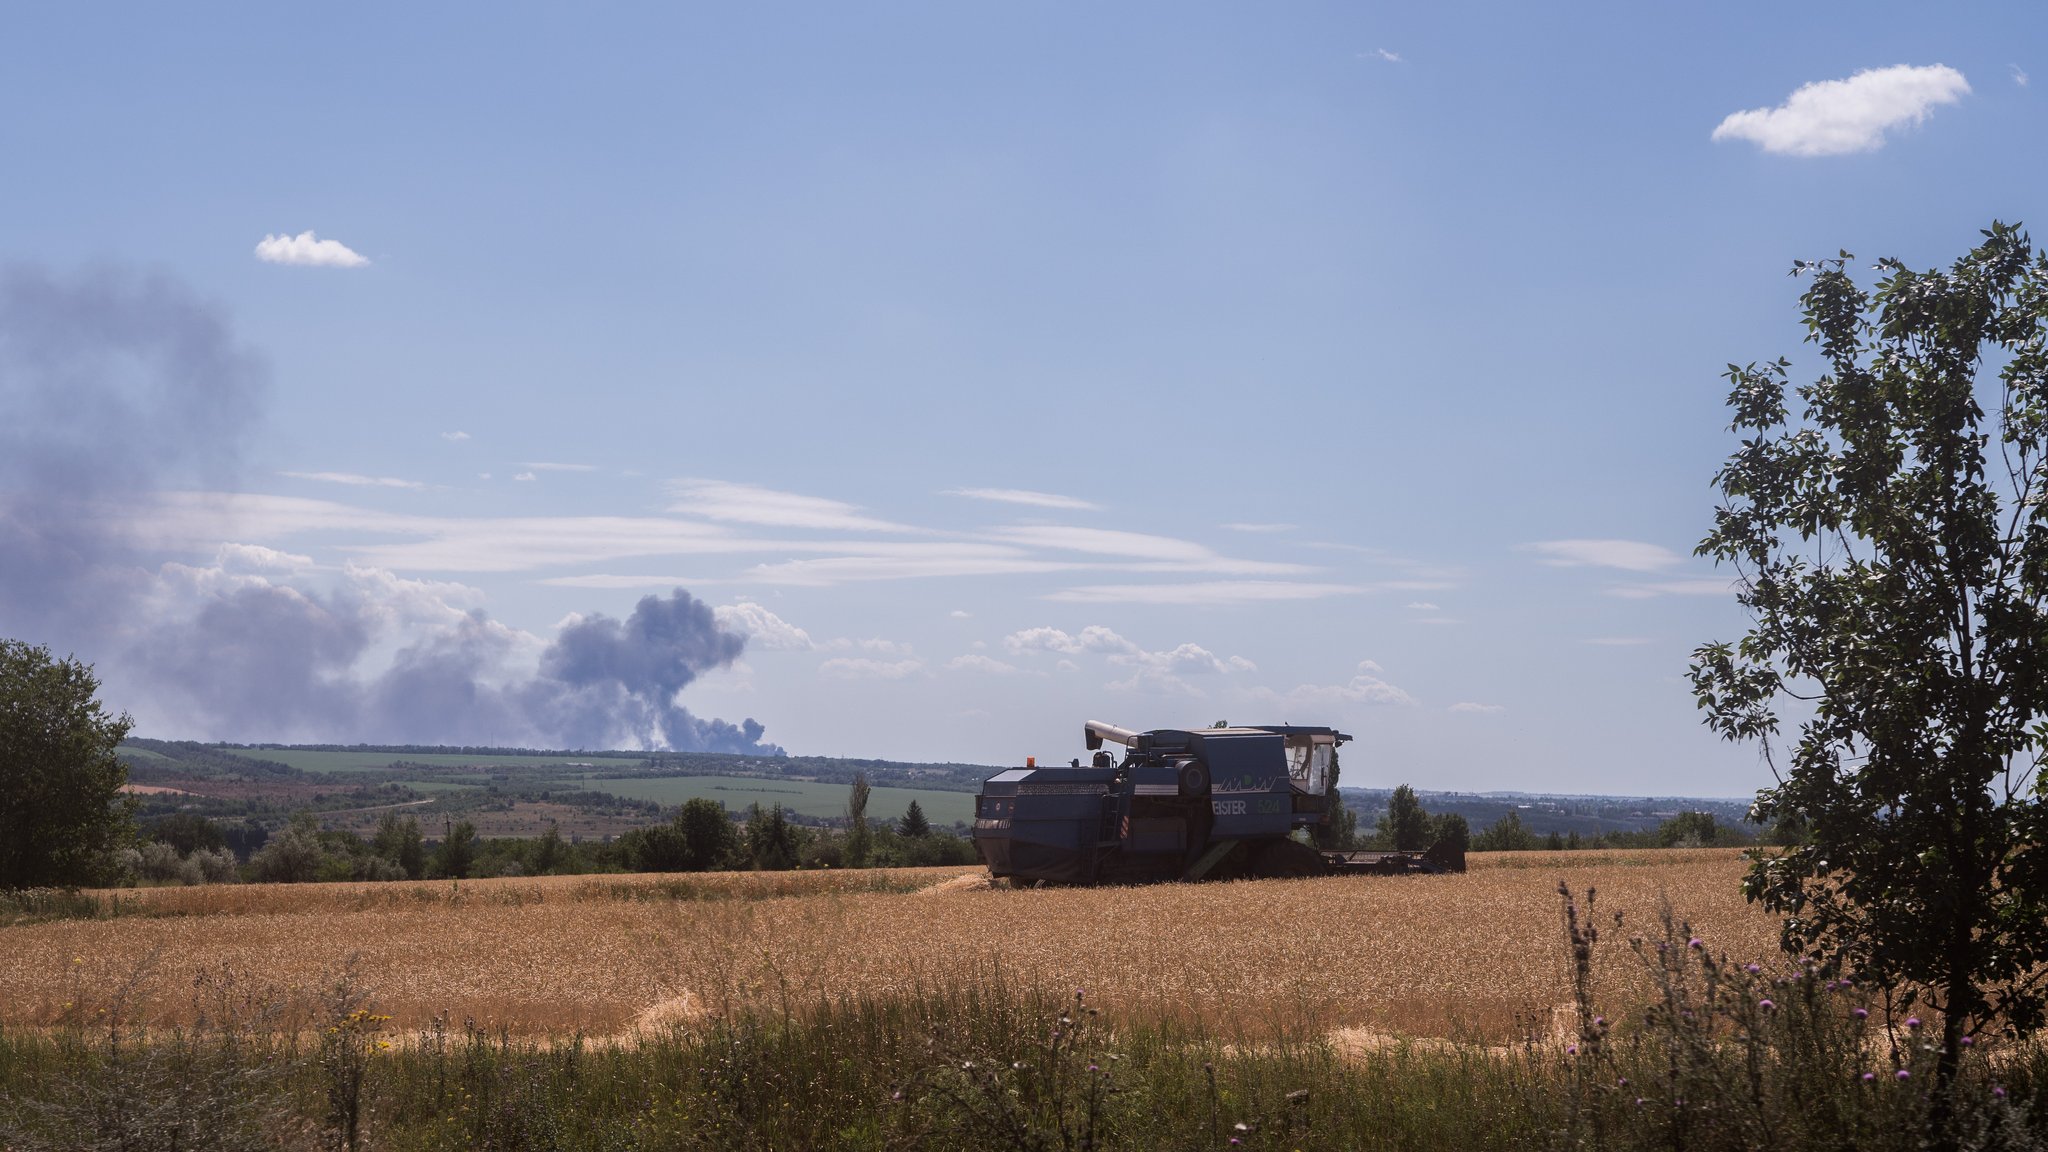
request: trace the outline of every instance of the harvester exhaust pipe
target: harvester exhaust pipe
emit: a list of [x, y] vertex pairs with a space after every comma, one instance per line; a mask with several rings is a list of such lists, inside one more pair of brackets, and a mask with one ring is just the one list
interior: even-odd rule
[[1100, 749], [1105, 741], [1116, 743], [1128, 747], [1134, 746], [1138, 738], [1139, 734], [1112, 724], [1093, 720], [1085, 722], [1084, 731], [1086, 748], [1091, 751]]

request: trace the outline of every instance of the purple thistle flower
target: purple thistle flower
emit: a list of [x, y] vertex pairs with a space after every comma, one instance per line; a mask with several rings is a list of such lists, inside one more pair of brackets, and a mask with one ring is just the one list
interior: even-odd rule
[[2006, 1098], [2007, 1093], [2005, 1088], [2001, 1085], [1993, 1085], [1992, 1092], [1995, 1098], [2002, 1099]]
[[1906, 1069], [1899, 1069], [1896, 1074], [1896, 1078], [1900, 1081], [1905, 1081], [1910, 1079], [1910, 1072]]
[[1910, 1029], [1918, 1029], [1921, 1025], [1921, 1020], [1916, 1016], [1907, 1018], [1905, 1025]]
[[1856, 1019], [1861, 1020], [1867, 1019], [1869, 1014], [1866, 1008], [1858, 1007], [1852, 1010], [1852, 1014]]
[[1766, 998], [1759, 1001], [1759, 1007], [1765, 1011], [1774, 1011], [1776, 1006], [1771, 999]]
[[1873, 1083], [1876, 1078], [1874, 1072], [1864, 1072], [1861, 1076], [1861, 1080], [1865, 1083]]
[[1745, 966], [1745, 971], [1751, 975], [1755, 975], [1761, 973], [1761, 967], [1755, 963], [1750, 963]]
[[1578, 1046], [1574, 1044], [1567, 1047], [1567, 1055], [1576, 1055], [1578, 1052]]
[[1962, 1047], [1972, 1047], [1974, 1044], [1974, 1039], [1969, 1036], [1962, 1036], [1959, 1041]]
[[1692, 937], [1688, 943], [1688, 947], [1695, 950], [1703, 949], [1703, 941], [1697, 937]]

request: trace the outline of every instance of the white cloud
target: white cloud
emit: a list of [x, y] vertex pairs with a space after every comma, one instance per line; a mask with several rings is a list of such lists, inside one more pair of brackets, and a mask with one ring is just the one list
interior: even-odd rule
[[1245, 533], [1277, 533], [1290, 531], [1296, 528], [1295, 524], [1288, 523], [1231, 522], [1220, 525], [1223, 529]]
[[493, 474], [489, 472], [482, 472], [477, 474], [479, 479], [487, 481], [493, 479]]
[[959, 656], [948, 661], [945, 666], [948, 670], [977, 672], [996, 675], [1012, 675], [1021, 673], [1023, 670], [1014, 665], [983, 655], [970, 653]]
[[1416, 601], [1408, 603], [1405, 607], [1409, 610], [1415, 611], [1434, 612], [1439, 610], [1439, 606], [1434, 603], [1425, 601]]
[[1876, 150], [1884, 145], [1887, 130], [1924, 121], [1936, 106], [1955, 103], [1972, 90], [1963, 75], [1955, 69], [1939, 64], [1924, 66], [1901, 65], [1857, 72], [1849, 78], [1803, 84], [1779, 107], [1751, 109], [1730, 114], [1713, 131], [1712, 140], [1736, 139], [1753, 141], [1766, 152], [1806, 157], [1837, 155]]
[[839, 657], [824, 661], [819, 667], [819, 673], [824, 676], [846, 679], [871, 679], [900, 680], [921, 669], [923, 665], [921, 660], [883, 661], [861, 657]]
[[1209, 606], [1314, 599], [1365, 592], [1366, 588], [1353, 585], [1280, 581], [1213, 581], [1177, 584], [1131, 584], [1070, 587], [1047, 595], [1046, 600], [1069, 603]]
[[442, 439], [452, 442], [460, 442], [470, 440], [471, 436], [465, 431], [455, 430], [453, 431], [444, 431], [439, 434]]
[[1666, 595], [1707, 596], [1733, 594], [1735, 582], [1725, 578], [1701, 578], [1654, 581], [1615, 586], [1608, 589], [1608, 594], [1622, 599], [1647, 599]]
[[426, 486], [420, 482], [388, 477], [378, 477], [342, 472], [302, 472], [288, 471], [280, 474], [291, 478], [354, 486], [367, 486], [409, 489], [420, 489]]
[[597, 465], [574, 463], [543, 462], [525, 462], [520, 466], [535, 472], [587, 473], [598, 471]]
[[1446, 710], [1453, 713], [1472, 714], [1495, 714], [1505, 711], [1505, 706], [1472, 702], [1458, 702], [1449, 706]]
[[950, 617], [956, 619], [967, 619], [972, 617], [972, 613], [964, 610], [955, 609], [949, 613]]
[[270, 571], [295, 572], [312, 568], [314, 564], [312, 557], [289, 553], [263, 546], [231, 542], [221, 545], [216, 557], [216, 565], [224, 571]]
[[337, 240], [318, 240], [313, 231], [309, 230], [296, 235], [267, 235], [254, 248], [255, 256], [262, 262], [295, 265], [352, 268], [366, 266], [370, 261]]
[[530, 471], [516, 473], [513, 477], [514, 481], [527, 482], [531, 482], [536, 480], [536, 474]]
[[1382, 669], [1374, 661], [1360, 661], [1356, 675], [1344, 683], [1335, 685], [1301, 685], [1285, 693], [1278, 693], [1266, 688], [1255, 689], [1251, 694], [1254, 698], [1285, 705], [1304, 707], [1335, 707], [1360, 704], [1372, 706], [1412, 706], [1416, 703], [1411, 694], [1381, 678]]
[[675, 575], [643, 575], [605, 574], [600, 573], [540, 579], [537, 583], [547, 586], [618, 590], [687, 588], [701, 585], [718, 583], [718, 581], [695, 577]]
[[1376, 48], [1371, 54], [1360, 54], [1361, 58], [1375, 58], [1385, 62], [1397, 64], [1404, 63], [1404, 57], [1398, 53], [1384, 48]]
[[1101, 506], [1093, 502], [1075, 497], [1029, 490], [990, 488], [961, 488], [949, 490], [943, 494], [981, 500], [1055, 509], [1089, 511], [1100, 510]]
[[1538, 553], [1546, 564], [1563, 567], [1596, 566], [1635, 572], [1651, 572], [1668, 568], [1681, 562], [1683, 558], [1666, 548], [1650, 543], [1612, 539], [1567, 539], [1532, 543], [1519, 546], [1519, 550]]
[[816, 646], [805, 630], [789, 623], [758, 603], [744, 601], [714, 608], [714, 616], [721, 628], [746, 635], [751, 646], [767, 650], [810, 650]]
[[775, 527], [870, 532], [915, 532], [914, 528], [865, 516], [858, 506], [835, 500], [774, 490], [750, 484], [708, 480], [682, 480], [671, 485], [675, 501], [669, 511], [715, 520]]
[[1105, 626], [1089, 625], [1076, 635], [1051, 627], [1036, 627], [1015, 632], [1005, 638], [1004, 645], [1013, 654], [1041, 651], [1069, 655], [1092, 653], [1104, 655], [1110, 664], [1133, 667], [1162, 674], [1203, 673], [1223, 674], [1256, 670], [1256, 665], [1241, 657], [1233, 656], [1226, 660], [1196, 643], [1184, 643], [1170, 650], [1150, 651]]
[[2029, 83], [2029, 75], [2025, 70], [2015, 63], [2009, 65], [2010, 73], [2015, 84], [2020, 87], [2027, 87]]

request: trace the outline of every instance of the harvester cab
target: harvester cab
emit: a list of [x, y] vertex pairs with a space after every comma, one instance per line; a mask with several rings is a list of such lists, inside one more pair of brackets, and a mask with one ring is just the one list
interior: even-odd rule
[[[1463, 853], [1440, 845], [1426, 854], [1326, 852], [1294, 838], [1295, 830], [1326, 824], [1339, 747], [1352, 738], [1332, 728], [1303, 726], [1259, 726], [1137, 732], [1092, 720], [1084, 727], [1084, 743], [1094, 755], [1087, 766], [1013, 768], [987, 779], [977, 800], [975, 843], [993, 876], [1014, 881], [1081, 884], [1274, 876], [1305, 876], [1349, 872], [1463, 871]], [[1120, 760], [1106, 745], [1123, 747]]]

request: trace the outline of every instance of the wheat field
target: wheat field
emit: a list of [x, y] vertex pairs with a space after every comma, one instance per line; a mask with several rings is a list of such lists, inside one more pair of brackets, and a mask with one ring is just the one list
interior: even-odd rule
[[[227, 970], [285, 991], [315, 988], [349, 966], [396, 1028], [425, 1028], [437, 1015], [525, 1035], [623, 1036], [740, 1006], [796, 1009], [825, 997], [887, 997], [992, 977], [1048, 988], [1086, 987], [1091, 1004], [1248, 1032], [1301, 1026], [1416, 1037], [1504, 1038], [1550, 1016], [1569, 995], [1557, 882], [1598, 889], [1599, 924], [1612, 935], [1612, 911], [1624, 913], [1622, 934], [1653, 934], [1664, 901], [1716, 949], [1740, 958], [1772, 953], [1776, 924], [1739, 897], [1740, 855], [1706, 850], [1485, 854], [1466, 875], [1334, 878], [1093, 889], [991, 890], [979, 869], [529, 879], [374, 885], [227, 886], [125, 893], [127, 916], [0, 927], [0, 1026], [46, 1026], [98, 1011], [117, 988], [132, 988], [145, 1020], [178, 1021], [200, 976]], [[1641, 975], [1623, 949], [1607, 949], [1598, 980], [1619, 1002], [1641, 995]]]

